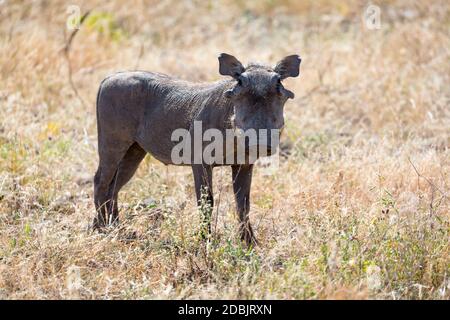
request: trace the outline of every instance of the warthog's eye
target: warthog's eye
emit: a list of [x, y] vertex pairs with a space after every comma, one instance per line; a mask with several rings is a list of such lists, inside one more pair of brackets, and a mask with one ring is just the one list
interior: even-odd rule
[[243, 82], [241, 78], [238, 78], [237, 81], [237, 83], [233, 88], [226, 91], [225, 90], [225, 95], [229, 98], [236, 96], [240, 94], [244, 88], [243, 86]]
[[247, 87], [249, 84], [249, 80], [246, 75], [242, 75], [236, 80], [238, 81], [237, 85], [243, 87]]

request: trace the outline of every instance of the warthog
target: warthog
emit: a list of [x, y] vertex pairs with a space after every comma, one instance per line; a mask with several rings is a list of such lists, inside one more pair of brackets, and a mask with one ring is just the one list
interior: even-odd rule
[[[257, 64], [251, 64], [245, 67], [233, 56], [223, 53], [218, 57], [220, 74], [232, 78], [212, 83], [193, 83], [175, 79], [163, 74], [138, 71], [116, 73], [103, 80], [98, 91], [97, 102], [97, 114], [99, 165], [94, 180], [94, 195], [97, 215], [94, 221], [94, 228], [100, 229], [110, 223], [118, 223], [118, 192], [131, 178], [147, 153], [167, 165], [174, 164], [172, 152], [177, 143], [171, 138], [174, 131], [181, 128], [192, 132], [194, 121], [202, 121], [202, 131], [213, 128], [222, 132], [239, 129], [243, 130], [254, 129], [281, 130], [284, 126], [283, 107], [288, 98], [293, 98], [294, 94], [281, 84], [285, 78], [298, 76], [301, 59], [296, 55], [287, 56], [279, 62], [273, 68]], [[214, 167], [220, 165], [231, 165], [233, 186], [240, 225], [240, 234], [243, 241], [250, 245], [256, 242], [249, 220], [250, 192], [253, 164], [248, 159], [243, 163], [237, 163], [235, 156], [232, 163], [181, 163], [192, 165], [197, 202], [206, 201], [212, 208], [213, 204], [212, 173]], [[268, 156], [278, 147], [266, 142]], [[231, 148], [236, 147], [234, 142]]]

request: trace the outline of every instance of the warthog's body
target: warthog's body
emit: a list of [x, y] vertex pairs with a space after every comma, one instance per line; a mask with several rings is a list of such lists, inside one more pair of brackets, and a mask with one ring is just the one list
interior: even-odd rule
[[[223, 132], [228, 128], [236, 128], [239, 120], [239, 127], [244, 129], [253, 128], [280, 128], [284, 125], [281, 106], [281, 116], [276, 119], [272, 114], [270, 122], [265, 121], [266, 116], [263, 112], [249, 123], [247, 114], [236, 118], [236, 105], [240, 103], [231, 97], [238, 86], [233, 79], [207, 84], [199, 84], [178, 80], [162, 74], [137, 71], [118, 73], [108, 77], [100, 84], [97, 100], [98, 146], [100, 162], [94, 179], [95, 189], [95, 203], [98, 214], [94, 222], [95, 227], [100, 228], [111, 222], [118, 222], [117, 196], [119, 191], [131, 178], [147, 152], [165, 164], [173, 164], [171, 155], [173, 147], [179, 142], [171, 141], [172, 133], [177, 129], [192, 130], [194, 121], [202, 121], [202, 129], [216, 128]], [[248, 217], [252, 164], [232, 164], [234, 190], [242, 229], [242, 238], [249, 243], [254, 239]], [[199, 202], [203, 188], [207, 193], [207, 200], [213, 205], [212, 186], [212, 168], [216, 165], [192, 164], [197, 198]], [[221, 73], [231, 75], [236, 79], [245, 71], [241, 65], [241, 71], [236, 73], [234, 56], [220, 55]], [[267, 73], [267, 67], [254, 66], [255, 71], [263, 76]], [[257, 89], [265, 90], [258, 81], [253, 91]], [[282, 105], [288, 98], [279, 98]]]
[[[179, 128], [190, 129], [195, 119], [202, 122], [204, 130], [209, 127], [224, 130], [231, 127], [230, 118], [233, 113], [233, 107], [230, 101], [223, 99], [223, 93], [232, 86], [234, 80], [228, 80], [207, 84], [199, 84], [178, 80], [165, 75], [147, 72], [135, 71], [114, 74], [103, 81], [98, 94], [98, 107], [97, 111], [99, 140], [112, 139], [116, 148], [120, 148], [122, 140], [126, 144], [135, 142], [147, 152], [165, 164], [172, 164], [171, 154], [172, 148], [178, 143], [171, 140], [172, 132]], [[113, 147], [106, 142], [106, 145], [99, 143], [99, 149], [103, 147], [109, 148]], [[115, 151], [121, 153], [120, 149]]]

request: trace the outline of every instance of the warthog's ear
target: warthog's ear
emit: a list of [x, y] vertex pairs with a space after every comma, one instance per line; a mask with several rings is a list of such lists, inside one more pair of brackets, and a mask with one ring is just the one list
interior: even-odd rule
[[297, 77], [299, 74], [299, 69], [301, 61], [301, 58], [297, 55], [290, 55], [278, 62], [274, 69], [274, 71], [278, 73], [280, 75], [281, 79], [282, 80], [289, 77]]
[[231, 76], [236, 79], [245, 71], [245, 69], [241, 63], [233, 56], [225, 53], [221, 53], [218, 58], [219, 62], [219, 73], [222, 75], [227, 75]]

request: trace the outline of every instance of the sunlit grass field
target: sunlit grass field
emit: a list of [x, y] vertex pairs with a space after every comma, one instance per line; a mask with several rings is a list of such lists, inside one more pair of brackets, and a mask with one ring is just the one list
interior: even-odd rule
[[[446, 1], [375, 1], [380, 10], [380, 29], [368, 29], [363, 18], [368, 2], [347, 0], [171, 1], [0, 1], [0, 299], [219, 299], [450, 299], [450, 249], [450, 4]], [[192, 81], [214, 81], [219, 79], [217, 55], [223, 51], [234, 55], [243, 62], [257, 61], [274, 64], [287, 54], [299, 53], [302, 58], [300, 77], [287, 80], [285, 85], [297, 95], [285, 107], [286, 128], [282, 140], [289, 154], [281, 158], [279, 169], [270, 176], [257, 168], [254, 174], [250, 217], [260, 244], [250, 251], [239, 241], [229, 167], [214, 170], [215, 203], [212, 240], [206, 243], [199, 236], [201, 216], [197, 209], [190, 168], [166, 167], [148, 155], [135, 176], [120, 194], [121, 226], [102, 235], [88, 229], [96, 212], [93, 203], [93, 177], [98, 163], [95, 100], [99, 81], [115, 71], [138, 69], [165, 73]], [[67, 48], [72, 31], [66, 27], [70, 5], [78, 5], [82, 14], [90, 12]]]

